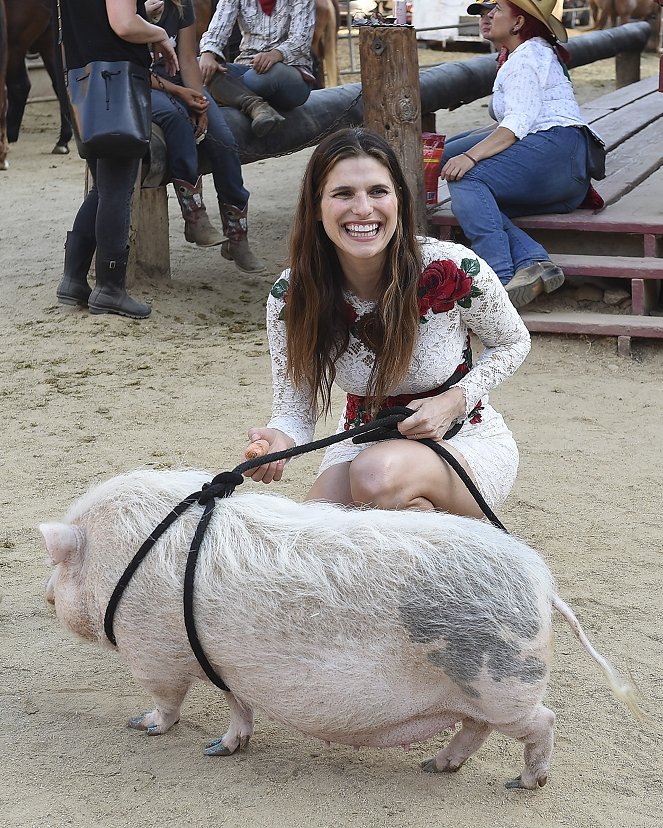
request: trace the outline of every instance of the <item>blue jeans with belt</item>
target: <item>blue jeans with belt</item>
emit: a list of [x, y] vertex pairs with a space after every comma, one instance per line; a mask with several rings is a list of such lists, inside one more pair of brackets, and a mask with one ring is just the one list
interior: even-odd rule
[[[210, 161], [215, 188], [221, 202], [243, 209], [248, 204], [249, 194], [243, 184], [240, 157], [235, 139], [219, 107], [205, 89], [204, 94], [209, 103], [207, 111], [208, 121], [207, 135], [199, 146]], [[160, 90], [153, 90], [151, 94], [152, 106], [152, 120], [162, 128], [166, 142], [168, 168], [172, 177], [195, 185], [198, 177], [198, 154], [194, 136], [194, 128], [186, 107], [176, 98]]]
[[231, 77], [239, 78], [254, 92], [278, 110], [289, 111], [305, 103], [310, 95], [311, 87], [295, 67], [279, 62], [271, 66], [266, 73], [259, 74], [248, 65], [230, 63], [226, 64], [228, 73]]
[[587, 168], [587, 139], [581, 128], [557, 127], [528, 135], [496, 155], [481, 161], [467, 172], [461, 180], [448, 182], [451, 198], [451, 208], [473, 250], [491, 266], [503, 284], [507, 283], [519, 268], [550, 258], [545, 249], [512, 223], [510, 217], [539, 214], [571, 212], [581, 204], [589, 188], [590, 180]]

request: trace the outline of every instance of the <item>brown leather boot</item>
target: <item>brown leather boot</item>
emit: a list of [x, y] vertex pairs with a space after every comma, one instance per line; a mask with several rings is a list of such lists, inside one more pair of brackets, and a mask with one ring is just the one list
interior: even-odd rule
[[222, 254], [226, 259], [234, 261], [236, 265], [241, 271], [249, 273], [260, 273], [266, 270], [265, 262], [257, 257], [250, 249], [248, 243], [247, 206], [242, 210], [232, 205], [219, 203], [224, 232], [228, 239], [222, 243], [221, 250]]
[[241, 79], [230, 77], [228, 73], [216, 72], [208, 87], [210, 94], [220, 106], [230, 106], [240, 110], [251, 119], [251, 128], [256, 136], [262, 137], [269, 133], [273, 128], [286, 120], [262, 98], [252, 91]]
[[201, 247], [209, 247], [221, 244], [223, 237], [211, 224], [202, 198], [202, 176], [200, 176], [194, 186], [183, 180], [173, 179], [175, 190], [185, 223], [185, 238], [188, 242], [193, 243]]

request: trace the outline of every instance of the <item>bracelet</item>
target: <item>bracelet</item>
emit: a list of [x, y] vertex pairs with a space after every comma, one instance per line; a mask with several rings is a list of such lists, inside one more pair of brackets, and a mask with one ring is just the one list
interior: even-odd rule
[[468, 158], [472, 161], [474, 165], [478, 165], [478, 161], [474, 158], [467, 152], [463, 152], [460, 154], [462, 154]]

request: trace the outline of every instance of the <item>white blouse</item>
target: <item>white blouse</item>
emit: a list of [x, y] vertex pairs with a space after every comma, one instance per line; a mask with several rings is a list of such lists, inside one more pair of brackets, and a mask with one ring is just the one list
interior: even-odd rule
[[515, 49], [497, 73], [493, 89], [492, 105], [498, 125], [510, 129], [519, 140], [531, 133], [543, 131], [558, 126], [585, 126], [570, 81], [565, 75], [553, 48], [543, 38], [535, 37], [524, 42]]
[[[472, 282], [480, 293], [464, 308], [456, 302], [449, 311], [435, 313], [430, 308], [423, 317], [408, 374], [390, 395], [421, 394], [439, 387], [452, 375], [463, 360], [470, 329], [481, 339], [484, 349], [472, 368], [457, 384], [464, 389], [467, 415], [481, 401], [486, 405], [488, 392], [516, 371], [530, 350], [530, 335], [492, 269], [472, 251], [460, 244], [421, 238], [423, 268], [434, 261], [449, 259], [460, 267], [463, 261], [472, 260], [477, 271]], [[272, 362], [273, 400], [272, 418], [267, 426], [283, 431], [299, 445], [313, 439], [316, 416], [306, 389], [295, 387], [287, 376], [286, 323], [280, 319], [285, 303], [282, 297], [290, 274], [285, 270], [267, 301], [267, 330]], [[364, 396], [375, 355], [351, 333], [349, 346], [337, 361], [336, 384], [347, 393]], [[358, 318], [374, 309], [376, 303], [363, 301], [346, 292], [346, 299], [356, 311]]]

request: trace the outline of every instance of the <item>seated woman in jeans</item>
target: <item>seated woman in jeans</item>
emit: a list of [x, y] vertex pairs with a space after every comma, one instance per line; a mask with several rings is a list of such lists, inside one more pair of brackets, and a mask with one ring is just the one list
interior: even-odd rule
[[[305, 103], [315, 82], [310, 49], [315, 25], [315, 0], [225, 0], [219, 3], [207, 30], [200, 40], [200, 68], [203, 81], [218, 104], [238, 108], [251, 119], [253, 132], [260, 138], [285, 119], [276, 110], [289, 111]], [[223, 51], [237, 21], [242, 34], [239, 55], [234, 63], [226, 63]]]
[[[155, 62], [152, 78], [152, 120], [162, 128], [166, 142], [167, 162], [185, 223], [185, 239], [200, 246], [208, 247], [220, 244], [222, 257], [233, 261], [240, 272], [261, 273], [266, 265], [251, 250], [248, 240], [248, 190], [244, 187], [239, 152], [234, 138], [220, 110], [203, 87], [196, 54], [195, 18], [192, 0], [146, 0], [145, 8], [152, 21], [165, 30], [176, 50], [181, 70], [174, 76], [168, 77], [160, 60]], [[202, 177], [198, 175], [197, 145], [201, 146], [210, 161], [226, 242], [211, 224], [202, 197]]]
[[502, 44], [507, 59], [499, 69], [493, 89], [492, 103], [498, 124], [494, 131], [446, 162], [441, 172], [449, 183], [452, 210], [472, 247], [496, 272], [516, 308], [527, 304], [542, 292], [550, 293], [562, 285], [565, 275], [550, 259], [545, 249], [512, 223], [509, 217], [546, 213], [563, 213], [573, 211], [584, 201], [590, 186], [587, 157], [586, 123], [582, 118], [562, 61], [568, 62], [568, 53], [557, 42], [568, 40], [564, 26], [551, 14], [556, 0], [497, 0], [492, 13], [490, 39]]

